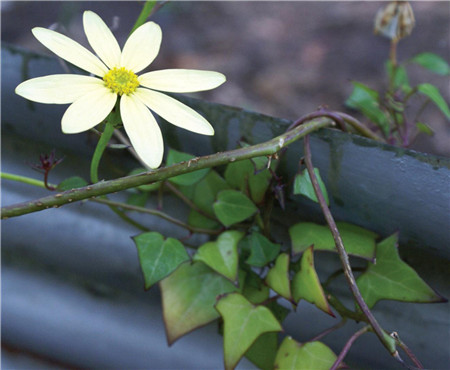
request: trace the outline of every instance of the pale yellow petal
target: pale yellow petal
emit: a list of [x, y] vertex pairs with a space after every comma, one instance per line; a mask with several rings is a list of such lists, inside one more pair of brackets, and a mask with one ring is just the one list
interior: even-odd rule
[[100, 17], [95, 13], [91, 11], [85, 11], [83, 15], [83, 22], [85, 33], [90, 45], [103, 62], [111, 69], [120, 65], [121, 51], [118, 42], [110, 30]]
[[61, 75], [53, 75], [35, 78], [26, 81], [18, 85], [15, 90], [15, 93], [29, 100], [41, 103], [56, 104], [68, 104], [73, 102], [84, 95], [100, 88], [104, 89], [104, 82], [100, 79], [95, 77], [67, 74]]
[[147, 67], [156, 57], [159, 51], [162, 38], [162, 32], [160, 26], [153, 22], [147, 22], [138, 28], [130, 35], [123, 48], [121, 60], [121, 66], [134, 72], [137, 73]]
[[62, 119], [62, 131], [67, 134], [79, 133], [90, 129], [104, 120], [113, 109], [117, 99], [117, 95], [111, 92], [108, 88], [102, 87], [80, 98], [70, 105], [66, 111]]
[[151, 168], [157, 168], [161, 164], [164, 150], [163, 140], [160, 128], [152, 114], [146, 106], [138, 99], [133, 95], [128, 96], [126, 95], [121, 96], [120, 108], [123, 124], [126, 132], [135, 150], [141, 159]]
[[153, 71], [141, 75], [138, 79], [141, 85], [156, 90], [170, 92], [183, 93], [209, 90], [217, 87], [226, 81], [226, 77], [222, 74], [217, 72], [211, 71], [180, 69], [169, 69], [165, 70]]
[[37, 27], [32, 30], [33, 35], [45, 46], [60, 57], [80, 68], [101, 77], [108, 71], [107, 67], [93, 54], [88, 50], [73, 40], [57, 32], [43, 28]]
[[177, 126], [193, 132], [205, 135], [214, 135], [214, 129], [207, 120], [191, 108], [172, 98], [164, 94], [154, 91], [142, 88], [138, 88], [134, 94], [146, 105], [152, 110], [167, 121]]

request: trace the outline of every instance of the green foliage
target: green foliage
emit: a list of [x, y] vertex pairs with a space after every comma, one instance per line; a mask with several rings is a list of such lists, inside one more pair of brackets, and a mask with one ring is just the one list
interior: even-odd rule
[[291, 292], [290, 282], [289, 277], [289, 266], [290, 260], [289, 255], [285, 253], [281, 253], [276, 260], [275, 265], [268, 273], [265, 280], [266, 284], [275, 292], [286, 299], [291, 301], [293, 300]]
[[[206, 167], [206, 169], [199, 170], [182, 175], [176, 176], [169, 179], [169, 181], [175, 184], [180, 185], [187, 186], [192, 185], [196, 183], [202, 179], [208, 173], [210, 169]], [[186, 153], [180, 152], [170, 148], [167, 158], [167, 166], [169, 166], [184, 161], [188, 162], [196, 157]]]
[[246, 359], [247, 358], [259, 368], [263, 370], [272, 370], [273, 368], [276, 355], [278, 348], [278, 333], [268, 332], [270, 333], [265, 333], [259, 336], [253, 344], [245, 354]]
[[137, 193], [133, 193], [129, 194], [129, 195], [126, 202], [127, 204], [142, 207], [144, 207], [147, 202], [148, 198], [148, 193], [146, 192], [135, 192]]
[[194, 261], [201, 261], [220, 274], [232, 281], [236, 281], [238, 272], [238, 258], [237, 245], [239, 241], [243, 236], [243, 233], [236, 231], [228, 231], [221, 234], [216, 242], [208, 242], [201, 246], [193, 258]]
[[199, 327], [203, 326], [219, 317], [218, 313], [214, 307], [217, 296], [237, 290], [236, 286], [232, 284], [229, 280], [221, 276], [201, 262], [192, 263], [186, 262], [179, 266], [177, 270], [160, 282], [163, 310], [164, 321], [169, 344], [171, 344], [180, 337]]
[[424, 83], [417, 86], [417, 90], [422, 94], [428, 97], [442, 112], [447, 117], [445, 118], [450, 119], [450, 110], [447, 104], [437, 88], [433, 85], [428, 83]]
[[182, 263], [190, 259], [182, 243], [176, 239], [172, 238], [167, 238], [165, 241], [163, 236], [156, 232], [147, 232], [138, 235], [133, 238], [134, 241], [138, 250], [139, 260], [145, 279], [145, 288], [149, 289], [152, 285], [168, 275], [172, 272]]
[[[265, 157], [257, 157], [250, 160], [245, 160], [228, 164], [225, 173], [225, 178], [230, 186], [245, 193], [257, 204], [261, 203], [268, 188], [272, 177], [271, 173], [268, 169], [268, 159]], [[273, 170], [276, 166], [276, 161], [272, 161], [271, 166]]]
[[259, 304], [265, 301], [269, 298], [270, 291], [258, 274], [254, 273], [253, 271], [249, 270], [246, 274], [244, 286], [242, 291], [242, 295], [249, 301], [254, 304]]
[[[298, 194], [302, 195], [314, 201], [314, 202], [318, 202], [318, 200], [313, 187], [308, 171], [305, 168], [301, 173], [296, 175], [294, 180], [294, 184], [293, 193], [297, 195]], [[321, 190], [324, 196], [327, 205], [329, 205], [329, 200], [327, 191], [324, 183], [320, 175], [319, 169], [314, 168], [314, 172], [316, 176]]]
[[243, 240], [241, 244], [245, 248], [250, 251], [250, 256], [246, 261], [249, 265], [257, 267], [263, 267], [276, 258], [280, 250], [280, 245], [273, 243], [260, 233], [256, 232], [253, 232]]
[[292, 280], [292, 290], [294, 301], [298, 303], [301, 298], [313, 304], [326, 313], [334, 317], [334, 315], [329, 305], [314, 266], [313, 248], [311, 245], [303, 254], [301, 261], [301, 269], [296, 274]]
[[361, 83], [353, 81], [355, 82], [352, 82], [354, 87], [353, 91], [348, 99], [347, 98], [346, 105], [349, 107], [358, 110], [370, 120], [379, 126], [382, 131], [386, 134], [388, 134], [390, 129], [389, 125], [389, 121], [385, 113], [381, 108], [379, 102], [379, 95], [376, 91]]
[[[295, 254], [301, 253], [313, 244], [315, 250], [326, 250], [336, 252], [335, 243], [329, 227], [307, 222], [301, 222], [290, 227], [289, 232], [292, 243], [292, 249]], [[345, 248], [348, 254], [371, 260], [375, 258], [375, 251], [377, 234], [368, 230], [362, 228], [358, 226], [343, 222], [338, 222], [337, 226], [341, 235]]]
[[357, 279], [357, 284], [364, 299], [370, 308], [374, 306], [379, 300], [386, 299], [408, 302], [443, 302], [443, 298], [439, 295], [424, 282], [413, 269], [400, 259], [397, 248], [398, 239], [398, 235], [394, 234], [381, 242], [377, 245], [376, 264], [370, 264], [366, 272]]
[[326, 345], [318, 341], [304, 343], [304, 344], [299, 343], [291, 337], [286, 337], [283, 341], [278, 351], [275, 361], [275, 369], [292, 370], [307, 370], [311, 369], [318, 370], [327, 370], [331, 368], [337, 357]]
[[[301, 344], [288, 336], [279, 346], [277, 332], [282, 330], [281, 324], [290, 310], [277, 302], [282, 297], [295, 306], [302, 298], [328, 314], [334, 316], [331, 304], [336, 305], [336, 299], [328, 301], [328, 293], [321, 284], [316, 270], [313, 251], [336, 251], [334, 239], [328, 227], [309, 222], [299, 222], [288, 229], [292, 244], [288, 251], [271, 233], [266, 212], [271, 212], [269, 186], [274, 173], [257, 171], [268, 164], [266, 158], [258, 158], [259, 168], [252, 160], [228, 164], [223, 177], [214, 169], [199, 177], [176, 183], [176, 187], [193, 203], [188, 219], [189, 225], [217, 231], [217, 235], [195, 249], [191, 262], [183, 244], [171, 238], [165, 239], [157, 232], [142, 233], [135, 238], [147, 289], [159, 280], [162, 295], [163, 313], [169, 344], [187, 333], [222, 317], [223, 325], [225, 368], [233, 369], [244, 355], [261, 369], [281, 368], [285, 369], [328, 368], [337, 360], [335, 354], [321, 342], [309, 342]], [[369, 267], [357, 280], [364, 298], [371, 307], [380, 299], [428, 302], [441, 301], [441, 297], [423, 282], [412, 269], [399, 259], [394, 239], [389, 238], [376, 245], [377, 234], [352, 224], [338, 221], [337, 225], [347, 252], [351, 255], [366, 259]], [[308, 173], [304, 171], [294, 179], [294, 192], [317, 201]], [[128, 198], [135, 205], [152, 195], [142, 188]], [[315, 169], [322, 191], [326, 196], [326, 190], [319, 172]], [[396, 344], [388, 335], [385, 339], [393, 350]], [[292, 262], [290, 257], [302, 254], [300, 260]], [[397, 77], [399, 88], [405, 79]], [[368, 95], [373, 97], [372, 91], [361, 88]], [[340, 306], [333, 306], [341, 314]], [[181, 156], [177, 160], [189, 158]]]
[[82, 178], [78, 176], [74, 176], [64, 180], [60, 183], [58, 184], [57, 189], [61, 191], [71, 190], [71, 189], [83, 187], [87, 185], [88, 185], [87, 181]]
[[245, 220], [255, 214], [258, 209], [252, 201], [241, 192], [234, 190], [222, 190], [217, 197], [217, 201], [212, 205], [216, 216], [222, 224], [228, 227], [232, 225]]
[[214, 215], [213, 204], [216, 199], [219, 192], [223, 190], [229, 189], [229, 187], [225, 180], [215, 171], [210, 171], [204, 178], [197, 183], [194, 189], [194, 194], [192, 200], [197, 205], [199, 209], [207, 214], [212, 216]]
[[428, 52], [424, 52], [417, 55], [410, 60], [413, 63], [415, 63], [429, 70], [430, 71], [440, 75], [450, 75], [450, 67], [448, 63], [444, 59], [437, 55], [433, 53]]
[[224, 343], [225, 365], [225, 369], [233, 369], [244, 354], [261, 334], [269, 332], [275, 332], [283, 330], [281, 325], [268, 308], [261, 306], [254, 306], [240, 294], [236, 293], [232, 293], [221, 298], [217, 303], [216, 308], [224, 320]]
[[426, 134], [427, 135], [432, 136], [434, 135], [434, 131], [426, 124], [421, 122], [417, 122], [416, 125], [417, 129], [421, 132]]

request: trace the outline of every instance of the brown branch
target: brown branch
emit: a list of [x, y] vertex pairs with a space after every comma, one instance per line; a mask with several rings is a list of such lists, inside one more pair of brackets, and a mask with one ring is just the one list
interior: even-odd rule
[[347, 252], [346, 251], [341, 237], [333, 217], [328, 207], [321, 190], [316, 176], [314, 172], [311, 156], [311, 151], [309, 141], [309, 135], [306, 135], [304, 139], [304, 149], [305, 161], [310, 178], [316, 195], [323, 213], [334, 239], [335, 243], [344, 271], [344, 273], [352, 293], [357, 303], [368, 320], [373, 330], [379, 339], [393, 357], [403, 363], [395, 347], [390, 339], [381, 327], [373, 315], [363, 298], [357, 286], [350, 264]]
[[332, 367], [331, 366], [330, 370], [336, 370], [343, 360], [347, 354], [355, 340], [372, 328], [368, 325], [362, 328], [352, 335], [345, 345]]

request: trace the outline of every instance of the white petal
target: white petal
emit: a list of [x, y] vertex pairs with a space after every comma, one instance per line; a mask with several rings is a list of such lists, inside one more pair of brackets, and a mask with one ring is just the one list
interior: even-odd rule
[[60, 57], [73, 64], [89, 72], [101, 77], [108, 71], [107, 67], [93, 54], [88, 50], [73, 40], [57, 32], [43, 28], [37, 27], [32, 29], [33, 35], [45, 46]]
[[91, 11], [85, 11], [83, 15], [83, 22], [85, 33], [90, 44], [93, 49], [106, 65], [111, 69], [120, 65], [121, 51], [118, 42], [110, 30], [100, 17], [95, 13]]
[[124, 94], [121, 98], [120, 108], [123, 124], [126, 132], [134, 148], [141, 159], [151, 168], [157, 168], [161, 163], [164, 150], [163, 140], [161, 131], [155, 119], [147, 107], [138, 99], [133, 95], [128, 96]]
[[152, 110], [167, 121], [177, 126], [196, 133], [207, 135], [214, 135], [214, 129], [207, 120], [191, 108], [168, 96], [158, 92], [142, 88], [138, 88], [134, 94], [136, 96], [146, 105]]
[[129, 37], [124, 46], [121, 59], [121, 66], [134, 72], [137, 73], [147, 67], [156, 57], [159, 51], [162, 38], [162, 32], [160, 26], [153, 22], [147, 22], [135, 30]]
[[153, 71], [141, 75], [138, 79], [141, 85], [152, 89], [169, 92], [183, 93], [209, 90], [217, 87], [226, 81], [226, 77], [222, 74], [217, 72], [211, 71], [180, 69], [169, 69], [165, 70]]
[[104, 82], [98, 78], [87, 76], [67, 74], [60, 75], [53, 75], [35, 78], [23, 82], [16, 87], [15, 93], [29, 100], [41, 103], [56, 104], [67, 104], [73, 102], [82, 96], [99, 88], [104, 88]]
[[62, 131], [67, 134], [72, 134], [82, 132], [90, 129], [104, 120], [113, 109], [117, 99], [117, 95], [110, 90], [104, 87], [102, 87], [80, 98], [70, 105], [66, 111], [62, 119]]

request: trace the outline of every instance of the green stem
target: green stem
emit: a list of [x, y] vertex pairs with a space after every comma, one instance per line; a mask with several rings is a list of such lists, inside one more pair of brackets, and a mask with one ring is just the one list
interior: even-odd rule
[[[39, 187], [48, 189], [47, 188], [44, 181], [38, 180], [31, 178], [8, 173], [1, 172], [1, 178], [4, 179], [20, 182]], [[111, 210], [124, 220], [137, 228], [142, 231], [149, 231], [149, 229], [138, 223], [130, 218], [121, 211], [116, 208], [117, 207], [110, 206]], [[56, 189], [58, 185], [50, 184], [46, 184]], [[91, 201], [97, 201], [97, 199], [88, 199]]]
[[[23, 176], [7, 173], [1, 172], [1, 178], [4, 179], [20, 182], [39, 187], [47, 189], [46, 188], [44, 181], [38, 180], [31, 178]], [[48, 184], [48, 185], [56, 187], [56, 185]]]
[[131, 31], [130, 30], [130, 35], [139, 27], [145, 23], [147, 19], [152, 13], [152, 11], [155, 6], [157, 2], [158, 1], [146, 1], [141, 12], [138, 17]]
[[108, 121], [105, 125], [105, 127], [96, 147], [91, 163], [90, 172], [91, 182], [96, 184], [99, 180], [98, 175], [98, 169], [101, 158], [114, 132], [114, 125]]
[[213, 235], [216, 235], [222, 232], [221, 230], [213, 230], [193, 227], [160, 211], [132, 205], [101, 198], [95, 198], [90, 201], [105, 204], [111, 206], [129, 210], [137, 212], [150, 214], [161, 218], [172, 223], [182, 227], [194, 233], [201, 233]]
[[419, 369], [424, 369], [424, 368], [421, 362], [409, 348], [400, 338], [396, 332], [391, 332], [391, 337], [395, 339], [397, 343], [406, 353], [410, 359], [414, 362], [415, 366]]
[[165, 180], [171, 177], [191, 172], [202, 169], [226, 164], [230, 162], [239, 161], [260, 156], [272, 155], [301, 138], [310, 133], [325, 127], [333, 126], [334, 122], [327, 118], [321, 118], [301, 125], [275, 138], [263, 143], [233, 150], [210, 155], [193, 159], [188, 162], [183, 162], [167, 167], [145, 173], [97, 183], [80, 188], [74, 189], [38, 199], [8, 206], [2, 208], [2, 218], [16, 217], [21, 215], [39, 211], [94, 197], [116, 192], [143, 185]]

